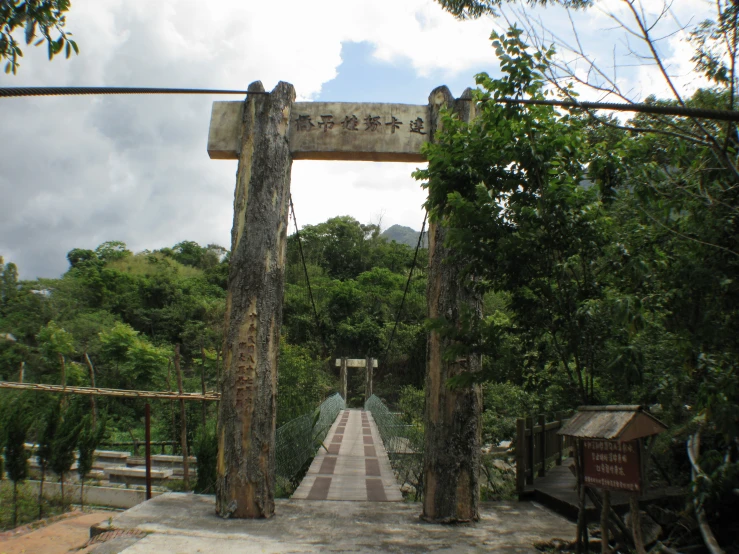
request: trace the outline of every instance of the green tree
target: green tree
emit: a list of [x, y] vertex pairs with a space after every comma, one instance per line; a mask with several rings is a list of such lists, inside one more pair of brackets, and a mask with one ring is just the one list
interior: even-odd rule
[[0, 310], [12, 302], [17, 297], [18, 291], [18, 271], [17, 266], [13, 263], [9, 262], [3, 266], [3, 260], [0, 256]]
[[200, 428], [196, 442], [194, 451], [198, 465], [197, 480], [193, 491], [200, 494], [211, 494], [215, 492], [215, 486], [217, 474], [216, 470], [218, 446], [215, 425], [210, 424]]
[[64, 29], [66, 22], [66, 14], [71, 6], [71, 0], [8, 0], [0, 3], [0, 59], [8, 60], [5, 66], [5, 73], [11, 73], [16, 74], [20, 64], [19, 59], [23, 54], [17, 34], [22, 34], [22, 41], [27, 45], [34, 41], [38, 33], [42, 37], [34, 42], [36, 46], [46, 42], [49, 60], [64, 51], [66, 58], [70, 57], [72, 51], [79, 55], [79, 49], [75, 41], [68, 37], [73, 35]]
[[[502, 5], [513, 2], [510, 0], [437, 0], [438, 3], [447, 11], [456, 17], [462, 19], [473, 19], [478, 18], [484, 15], [491, 15], [495, 16], [499, 15], [498, 8]], [[595, 0], [525, 0], [528, 5], [542, 5], [542, 6], [558, 4], [568, 8], [583, 8], [593, 6]]]
[[13, 518], [12, 523], [14, 527], [17, 525], [18, 513], [17, 487], [19, 482], [23, 482], [28, 476], [27, 461], [28, 457], [25, 447], [26, 437], [28, 429], [26, 406], [20, 399], [16, 399], [5, 422], [5, 466], [9, 477], [13, 482]]
[[43, 491], [46, 474], [46, 472], [50, 467], [54, 451], [54, 447], [61, 414], [61, 400], [56, 400], [51, 404], [41, 422], [43, 424], [38, 439], [38, 446], [37, 457], [41, 472], [38, 501], [39, 511], [39, 519], [43, 518]]
[[94, 452], [104, 437], [106, 429], [105, 417], [95, 421], [91, 414], [87, 414], [83, 418], [77, 444], [79, 455], [77, 461], [78, 466], [77, 470], [80, 480], [80, 503], [83, 510], [84, 508], [84, 483], [85, 479], [92, 469], [94, 460]]
[[65, 506], [64, 484], [65, 476], [70, 470], [75, 461], [75, 454], [83, 424], [78, 403], [74, 402], [61, 412], [60, 420], [52, 445], [52, 450], [50, 460], [50, 469], [58, 475], [61, 489], [61, 496], [62, 506]]
[[108, 241], [103, 243], [96, 248], [95, 253], [99, 259], [106, 263], [109, 262], [122, 259], [132, 255], [132, 251], [128, 250], [126, 244], [121, 241]]
[[66, 331], [52, 320], [45, 327], [40, 330], [37, 336], [44, 357], [51, 362], [58, 361], [61, 369], [60, 380], [62, 386], [66, 386], [66, 364], [65, 357], [71, 355], [74, 351], [74, 339], [71, 334]]
[[602, 305], [609, 273], [602, 267], [610, 240], [609, 220], [602, 211], [596, 189], [584, 186], [587, 163], [592, 156], [581, 119], [559, 114], [549, 106], [529, 107], [505, 106], [494, 101], [499, 98], [525, 95], [534, 98], [545, 98], [543, 71], [554, 52], [532, 52], [521, 39], [521, 30], [512, 27], [504, 36], [493, 33], [493, 44], [505, 75], [498, 80], [481, 73], [476, 79], [482, 90], [473, 93], [473, 101], [479, 102], [477, 117], [467, 125], [449, 113], [443, 117], [443, 131], [437, 134], [436, 142], [425, 147], [429, 162], [429, 169], [417, 172], [416, 177], [428, 181], [430, 217], [449, 227], [449, 240], [455, 253], [452, 260], [474, 276], [481, 291], [506, 291], [514, 317], [506, 329], [497, 329], [501, 319], [470, 320], [467, 328], [459, 332], [460, 345], [484, 345], [495, 360], [501, 331], [521, 334], [524, 341], [548, 350], [562, 372], [566, 373], [581, 402], [587, 403], [593, 395], [594, 372], [600, 361], [599, 347], [609, 317]]

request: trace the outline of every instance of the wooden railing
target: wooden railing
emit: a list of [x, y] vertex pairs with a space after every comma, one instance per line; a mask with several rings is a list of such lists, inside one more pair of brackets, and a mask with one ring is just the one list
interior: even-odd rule
[[563, 457], [572, 455], [574, 443], [571, 439], [556, 434], [565, 421], [565, 412], [558, 412], [554, 421], [547, 422], [545, 415], [541, 414], [536, 417], [520, 418], [516, 420], [516, 437], [515, 444], [516, 466], [516, 490], [521, 494], [527, 484], [533, 484], [535, 477], [542, 477], [546, 475], [547, 465], [553, 462], [557, 465], [561, 465]]

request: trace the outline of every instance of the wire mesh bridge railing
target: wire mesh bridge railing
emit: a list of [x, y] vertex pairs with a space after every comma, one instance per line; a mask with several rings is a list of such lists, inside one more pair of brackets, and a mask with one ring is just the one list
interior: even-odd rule
[[378, 396], [372, 395], [365, 403], [364, 409], [372, 414], [392, 467], [401, 486], [408, 495], [419, 501], [422, 489], [423, 459], [423, 429], [419, 426], [404, 423], [395, 413], [391, 412]]
[[315, 410], [289, 421], [276, 430], [275, 444], [276, 470], [277, 476], [291, 481], [300, 471], [308, 460], [314, 457], [331, 426], [345, 405], [344, 399], [337, 393], [327, 399]]

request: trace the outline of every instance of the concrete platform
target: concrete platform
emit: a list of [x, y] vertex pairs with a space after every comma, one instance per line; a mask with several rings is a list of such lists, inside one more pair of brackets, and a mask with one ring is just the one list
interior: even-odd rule
[[214, 497], [180, 493], [167, 493], [115, 516], [92, 528], [91, 533], [99, 533], [115, 529], [144, 531], [149, 534], [132, 545], [128, 544], [99, 551], [108, 554], [143, 554], [167, 552], [189, 553], [245, 554], [310, 553], [329, 552], [452, 553], [487, 552], [534, 553], [533, 543], [557, 538], [571, 540], [575, 537], [575, 525], [533, 502], [484, 503], [481, 509], [481, 521], [475, 524], [455, 525], [440, 525], [424, 523], [418, 518], [421, 508], [419, 503], [377, 502], [333, 502], [302, 500], [276, 500], [276, 516], [268, 520], [224, 520], [216, 516]]

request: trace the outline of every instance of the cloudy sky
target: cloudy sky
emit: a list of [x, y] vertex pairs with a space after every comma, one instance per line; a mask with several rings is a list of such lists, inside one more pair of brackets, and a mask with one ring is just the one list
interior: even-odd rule
[[[0, 86], [125, 86], [245, 89], [250, 82], [260, 79], [269, 91], [280, 79], [294, 84], [299, 100], [387, 102], [425, 104], [432, 88], [445, 83], [457, 97], [479, 72], [500, 73], [489, 40], [490, 31], [506, 24], [501, 18], [458, 22], [431, 0], [328, 0], [269, 2], [236, 0], [73, 0], [67, 26], [74, 34], [82, 53], [70, 60], [46, 61], [45, 48], [27, 47], [17, 76], [0, 75]], [[0, 99], [0, 256], [19, 265], [22, 278], [57, 277], [67, 269], [66, 253], [73, 248], [93, 248], [106, 240], [122, 240], [134, 251], [161, 248], [185, 240], [229, 246], [236, 161], [210, 160], [205, 149], [212, 100], [239, 99], [207, 96], [102, 96]], [[300, 161], [293, 164], [292, 189], [299, 224], [316, 224], [332, 216], [348, 214], [361, 221], [421, 228], [424, 192], [410, 176], [417, 164]], [[636, 67], [623, 55], [636, 45], [599, 9], [573, 15], [585, 48], [609, 68], [616, 51], [619, 84], [635, 99], [666, 90], [663, 83], [650, 67]], [[687, 90], [700, 85], [690, 73], [690, 49], [682, 32], [660, 41], [659, 48], [682, 87]], [[706, 0], [676, 0], [673, 16], [664, 22], [661, 32], [696, 23], [712, 12]], [[533, 13], [561, 38], [572, 41], [570, 22], [564, 10], [553, 8]], [[600, 5], [624, 13], [617, 0], [602, 0]], [[658, 9], [658, 0], [647, 0], [647, 10]]]

